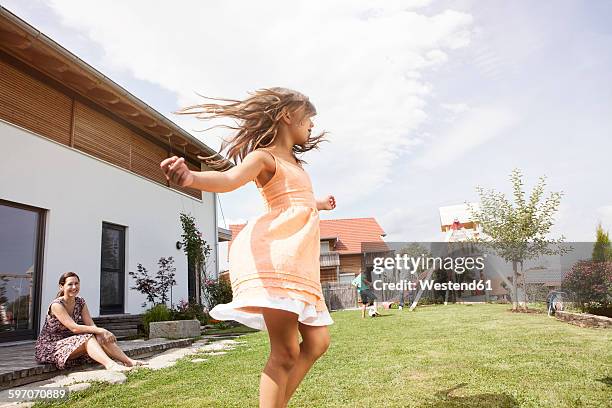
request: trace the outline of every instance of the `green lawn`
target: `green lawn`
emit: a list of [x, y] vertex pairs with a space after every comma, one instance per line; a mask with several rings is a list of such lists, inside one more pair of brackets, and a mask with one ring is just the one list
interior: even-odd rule
[[[335, 324], [331, 326], [332, 343], [327, 353], [316, 363], [292, 399], [291, 407], [609, 407], [612, 396], [612, 330], [582, 328], [558, 321], [543, 314], [519, 314], [508, 312], [509, 305], [488, 304], [484, 305], [436, 305], [417, 308], [414, 312], [395, 310], [384, 311], [384, 317], [361, 319], [359, 311], [332, 312]], [[268, 341], [265, 331], [242, 336], [248, 344], [223, 355], [213, 356], [205, 363], [192, 363], [186, 358], [173, 367], [155, 372], [140, 370], [129, 374], [128, 381], [122, 385], [96, 385], [83, 392], [73, 395], [66, 406], [93, 407], [257, 407], [259, 377], [268, 353]]]

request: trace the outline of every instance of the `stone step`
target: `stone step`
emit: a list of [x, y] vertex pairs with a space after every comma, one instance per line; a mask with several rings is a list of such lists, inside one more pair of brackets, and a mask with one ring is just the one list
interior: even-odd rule
[[105, 321], [101, 322], [95, 321], [93, 322], [98, 326], [102, 327], [113, 326], [121, 326], [130, 325], [134, 326], [143, 325], [143, 321], [117, 321], [111, 322]]
[[119, 340], [127, 337], [138, 335], [138, 328], [142, 323], [142, 315], [134, 315], [124, 314], [122, 315], [106, 315], [94, 318], [93, 319], [96, 325], [104, 328], [112, 332]]
[[108, 330], [114, 334], [117, 339], [119, 339], [127, 337], [134, 336], [138, 335], [138, 329], [136, 328], [120, 329], [108, 329], [107, 327], [107, 331]]
[[[44, 380], [62, 374], [66, 374], [73, 371], [81, 370], [87, 367], [99, 367], [99, 363], [81, 366], [68, 370], [58, 370], [53, 364], [39, 364], [34, 358], [34, 342], [24, 345], [3, 347], [0, 351], [0, 390]], [[127, 355], [133, 358], [143, 358], [151, 356], [173, 348], [190, 346], [194, 342], [194, 338], [173, 340], [161, 339], [117, 341], [119, 345]]]
[[116, 329], [136, 328], [140, 325], [139, 324], [133, 323], [113, 323], [109, 324], [97, 324], [97, 326], [102, 327], [103, 327], [109, 330]]
[[142, 315], [109, 315], [107, 316], [101, 316], [93, 318], [93, 319], [96, 324], [100, 323], [101, 324], [115, 323], [128, 322], [142, 323]]

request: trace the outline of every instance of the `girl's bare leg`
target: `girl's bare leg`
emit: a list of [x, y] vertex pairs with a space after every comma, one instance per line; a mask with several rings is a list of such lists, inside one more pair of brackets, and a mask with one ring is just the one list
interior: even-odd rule
[[286, 407], [291, 397], [307, 373], [315, 362], [325, 353], [329, 346], [330, 342], [330, 338], [329, 331], [327, 326], [309, 326], [299, 322], [298, 328], [302, 336], [302, 341], [300, 344], [300, 352], [298, 360], [290, 373], [285, 394], [285, 401], [283, 407]]
[[260, 390], [259, 403], [261, 408], [280, 408], [284, 406], [286, 388], [289, 374], [299, 358], [300, 350], [297, 324], [298, 326], [297, 314], [287, 311], [269, 308], [262, 308], [262, 312], [270, 340], [270, 354], [261, 376], [260, 383]]

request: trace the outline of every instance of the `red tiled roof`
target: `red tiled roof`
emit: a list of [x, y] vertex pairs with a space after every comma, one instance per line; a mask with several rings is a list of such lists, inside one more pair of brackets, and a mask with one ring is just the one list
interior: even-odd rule
[[384, 231], [373, 217], [365, 218], [333, 219], [320, 221], [321, 237], [337, 236], [338, 240], [334, 249], [341, 254], [346, 253], [362, 253], [362, 243], [367, 243], [368, 251], [389, 250], [381, 237], [387, 234]]
[[[368, 243], [367, 246], [368, 251], [387, 251], [389, 249], [380, 236], [387, 235], [381, 227], [373, 217], [359, 218], [338, 219], [320, 220], [320, 234], [321, 238], [337, 237], [337, 242], [334, 250], [341, 254], [358, 253], [362, 253], [362, 243]], [[229, 224], [233, 239], [229, 241], [228, 250], [231, 246], [234, 237], [243, 229], [246, 224]]]

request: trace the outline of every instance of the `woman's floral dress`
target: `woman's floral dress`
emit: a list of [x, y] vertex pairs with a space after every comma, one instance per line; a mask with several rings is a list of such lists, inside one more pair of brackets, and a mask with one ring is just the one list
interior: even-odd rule
[[[60, 297], [54, 300], [48, 307], [47, 312], [46, 319], [35, 346], [35, 356], [36, 360], [42, 363], [50, 363], [55, 364], [58, 369], [69, 368], [87, 363], [96, 363], [87, 354], [68, 360], [68, 357], [80, 346], [91, 338], [94, 334], [90, 333], [80, 334], [74, 334], [59, 321], [51, 312], [51, 304], [56, 303], [64, 304], [64, 299]], [[77, 296], [72, 317], [75, 322], [79, 323], [85, 302], [84, 298]]]

